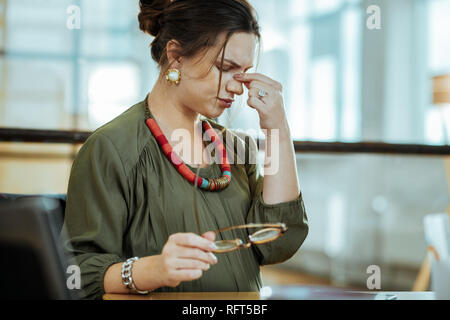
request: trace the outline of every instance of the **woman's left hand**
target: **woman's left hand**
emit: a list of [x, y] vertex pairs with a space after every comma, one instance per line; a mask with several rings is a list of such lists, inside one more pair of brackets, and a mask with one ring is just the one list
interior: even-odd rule
[[[264, 75], [257, 73], [246, 73], [242, 74], [236, 74], [233, 79], [244, 83], [249, 92], [249, 98], [247, 102], [249, 106], [257, 110], [260, 118], [260, 127], [269, 131], [273, 129], [285, 130], [289, 130], [284, 105], [282, 92], [283, 88], [280, 83]], [[259, 93], [261, 89], [266, 92], [266, 96], [260, 98]]]

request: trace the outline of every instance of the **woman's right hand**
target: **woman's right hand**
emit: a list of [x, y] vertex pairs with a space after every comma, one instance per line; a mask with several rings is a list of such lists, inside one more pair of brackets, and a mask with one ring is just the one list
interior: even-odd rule
[[217, 263], [217, 259], [212, 252], [214, 249], [213, 242], [216, 235], [212, 232], [208, 232], [201, 236], [191, 233], [179, 233], [169, 236], [168, 240], [164, 246], [160, 257], [159, 270], [163, 286], [176, 287], [182, 282], [195, 280], [200, 278], [203, 274], [203, 272], [209, 269], [211, 264], [213, 265]]
[[[215, 232], [207, 232], [201, 236], [191, 233], [180, 233], [171, 235], [164, 246], [161, 254], [144, 257], [136, 261], [133, 265], [133, 279], [137, 288], [141, 290], [154, 290], [160, 287], [167, 286], [174, 287], [178, 286], [181, 282], [194, 280], [199, 278], [203, 275], [203, 271], [208, 270], [210, 264], [217, 264], [217, 259], [212, 252], [214, 248], [210, 247], [215, 239]], [[103, 286], [105, 293], [126, 293], [130, 292], [122, 282], [121, 274], [122, 262], [110, 266], [105, 273]]]

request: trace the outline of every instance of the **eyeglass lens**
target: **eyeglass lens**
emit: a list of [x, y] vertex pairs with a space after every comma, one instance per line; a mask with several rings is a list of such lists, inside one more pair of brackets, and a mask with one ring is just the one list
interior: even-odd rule
[[254, 242], [258, 242], [269, 241], [273, 239], [276, 239], [280, 234], [280, 229], [276, 228], [267, 228], [258, 231], [250, 235], [250, 240]]
[[218, 241], [215, 241], [214, 243], [217, 249], [216, 250], [220, 252], [221, 251], [226, 251], [233, 250], [238, 248], [238, 243], [237, 245], [236, 241], [231, 241], [222, 240]]
[[[280, 235], [281, 231], [277, 228], [266, 228], [253, 233], [250, 237], [250, 241], [257, 243], [262, 243], [271, 241], [277, 239]], [[227, 250], [238, 249], [239, 245], [236, 241], [230, 240], [220, 240], [214, 242], [218, 251]]]

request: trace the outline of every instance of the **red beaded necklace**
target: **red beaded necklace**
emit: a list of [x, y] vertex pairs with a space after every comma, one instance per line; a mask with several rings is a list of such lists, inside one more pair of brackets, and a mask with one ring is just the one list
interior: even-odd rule
[[[206, 179], [201, 177], [197, 177], [197, 185], [202, 189], [210, 191], [219, 191], [227, 188], [231, 181], [231, 168], [227, 156], [227, 152], [223, 143], [215, 131], [208, 122], [207, 119], [201, 122], [203, 128], [215, 146], [220, 156], [221, 154], [221, 167], [222, 175], [220, 178], [210, 179]], [[173, 150], [170, 144], [157, 123], [153, 118], [147, 105], [146, 107], [147, 115], [146, 124], [156, 139], [163, 152], [179, 173], [191, 183], [195, 186], [196, 175], [190, 170]]]

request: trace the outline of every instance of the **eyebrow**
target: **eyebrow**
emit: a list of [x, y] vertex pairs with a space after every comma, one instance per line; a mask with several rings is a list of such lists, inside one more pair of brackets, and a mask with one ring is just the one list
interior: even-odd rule
[[[242, 68], [241, 66], [232, 60], [224, 58], [224, 61], [226, 61], [238, 68]], [[253, 65], [248, 68], [249, 69], [253, 68], [253, 67]]]

